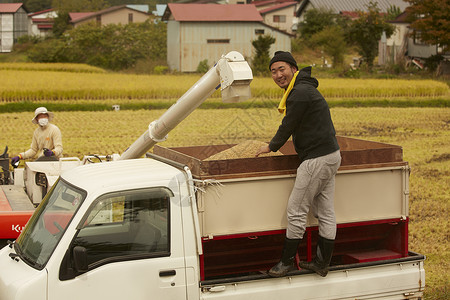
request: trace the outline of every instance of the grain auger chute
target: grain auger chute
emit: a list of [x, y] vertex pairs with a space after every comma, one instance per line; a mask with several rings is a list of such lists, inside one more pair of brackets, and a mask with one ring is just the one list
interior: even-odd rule
[[166, 140], [168, 133], [198, 107], [216, 90], [221, 87], [222, 102], [239, 102], [250, 98], [251, 94], [249, 85], [253, 78], [251, 68], [239, 52], [233, 51], [224, 56], [201, 78], [158, 119], [150, 123], [148, 130], [142, 135], [121, 155], [120, 160], [139, 158], [143, 155], [157, 143]]

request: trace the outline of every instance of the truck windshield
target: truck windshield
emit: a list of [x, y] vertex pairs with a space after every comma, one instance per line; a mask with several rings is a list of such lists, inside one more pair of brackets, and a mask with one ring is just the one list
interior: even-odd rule
[[86, 195], [85, 191], [78, 189], [59, 179], [45, 197], [32, 216], [21, 234], [16, 241], [15, 245], [15, 249], [18, 255], [29, 265], [37, 269], [42, 269], [48, 261], [67, 227], [70, 223], [78, 208], [83, 201]]

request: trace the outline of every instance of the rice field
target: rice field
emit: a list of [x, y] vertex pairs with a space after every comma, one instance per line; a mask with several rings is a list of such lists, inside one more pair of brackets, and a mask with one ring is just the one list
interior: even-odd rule
[[40, 71], [55, 71], [64, 72], [87, 73], [107, 73], [104, 69], [84, 64], [66, 63], [19, 63], [15, 62], [13, 63], [9, 63], [3, 62], [5, 63], [0, 63], [0, 70], [17, 70]]
[[[354, 79], [332, 78], [319, 79], [319, 85], [318, 89], [327, 99], [332, 98], [386, 98], [409, 97], [436, 97], [448, 95], [449, 91], [448, 86], [444, 83], [431, 80], [416, 80], [394, 79]], [[275, 86], [271, 78], [259, 78], [252, 83], [253, 87], [252, 91], [255, 97], [259, 97], [280, 98], [280, 89]]]
[[[449, 287], [450, 251], [449, 241], [450, 167], [450, 109], [447, 104], [441, 107], [332, 107], [331, 112], [338, 135], [353, 137], [399, 145], [403, 147], [404, 160], [411, 164], [410, 191], [410, 223], [409, 234], [410, 250], [426, 255], [426, 299], [450, 299]], [[95, 101], [110, 104], [123, 97], [125, 103], [156, 99], [173, 99], [179, 97], [199, 79], [200, 75], [153, 76], [100, 73], [6, 69], [0, 68], [0, 105], [28, 100], [37, 106], [40, 103], [90, 103]], [[197, 109], [169, 134], [168, 140], [160, 144], [167, 147], [218, 144], [237, 144], [246, 140], [269, 141], [277, 129], [282, 117], [275, 108], [264, 108], [252, 106], [252, 101], [278, 100], [282, 91], [274, 85], [270, 78], [255, 78], [252, 84], [253, 98], [246, 107], [222, 109]], [[55, 113], [54, 123], [59, 126], [63, 134], [64, 156], [81, 157], [86, 154], [104, 154], [121, 153], [147, 129], [149, 123], [163, 114], [166, 109], [125, 110], [119, 111], [59, 111]], [[449, 87], [441, 82], [428, 80], [388, 80], [322, 79], [319, 87], [330, 102], [337, 101], [342, 97], [365, 99], [373, 98], [388, 99], [428, 99], [432, 97], [440, 97], [449, 103]], [[31, 121], [33, 112], [0, 113], [0, 152], [8, 144], [10, 156], [28, 149], [35, 126]]]
[[[137, 75], [101, 72], [101, 69], [85, 66], [58, 64], [11, 64], [1, 63], [0, 68], [0, 103], [31, 101], [66, 101], [119, 99], [123, 100], [130, 99], [136, 100], [143, 99], [177, 99], [187, 91], [201, 76], [197, 74], [183, 75]], [[320, 79], [319, 89], [327, 99], [346, 98], [374, 98], [389, 99], [414, 97], [419, 98], [434, 98], [443, 97], [448, 98], [450, 92], [449, 88], [445, 83], [433, 80], [376, 79], [327, 79]], [[283, 91], [273, 83], [272, 78], [255, 78], [250, 86], [254, 98], [278, 99]], [[220, 92], [215, 92], [212, 97], [220, 98]]]

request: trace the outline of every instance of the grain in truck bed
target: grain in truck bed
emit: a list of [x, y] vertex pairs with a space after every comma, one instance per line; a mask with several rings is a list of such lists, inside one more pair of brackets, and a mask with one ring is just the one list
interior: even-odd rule
[[[197, 182], [198, 189], [196, 195], [203, 247], [204, 279], [235, 272], [239, 270], [243, 273], [268, 269], [276, 263], [280, 256], [282, 243], [287, 225], [286, 210], [287, 201], [295, 180], [296, 170], [300, 162], [290, 140], [279, 151], [284, 155], [236, 159], [206, 160], [211, 156], [236, 145], [214, 145], [167, 148], [156, 145], [153, 151], [154, 154], [188, 166]], [[404, 257], [408, 256], [408, 217], [409, 167], [407, 162], [403, 161], [402, 150], [399, 146], [338, 136], [342, 159], [342, 163], [336, 176], [335, 209], [338, 227], [335, 247], [334, 264], [355, 263]], [[318, 232], [317, 221], [310, 213], [304, 238], [299, 248], [300, 259], [311, 259], [315, 254]]]
[[[152, 153], [187, 165], [191, 170], [194, 177], [201, 179], [210, 178], [244, 176], [265, 175], [263, 174], [272, 175], [275, 173], [294, 173], [300, 163], [300, 161], [295, 151], [292, 141], [288, 141], [279, 151], [284, 155], [276, 156], [246, 158], [215, 160], [208, 159], [209, 157], [232, 147], [237, 144], [227, 144], [196, 146], [166, 148], [156, 144]], [[380, 167], [388, 165], [403, 165], [408, 164], [403, 161], [402, 149], [400, 146], [339, 136], [337, 137], [341, 152], [342, 161], [340, 170], [374, 167]]]

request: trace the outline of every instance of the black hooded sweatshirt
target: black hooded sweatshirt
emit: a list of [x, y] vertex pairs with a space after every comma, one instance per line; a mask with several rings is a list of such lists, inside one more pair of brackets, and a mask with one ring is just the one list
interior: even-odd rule
[[298, 154], [301, 161], [326, 155], [339, 150], [339, 146], [335, 134], [335, 129], [331, 117], [329, 108], [327, 102], [317, 89], [318, 85], [318, 81], [311, 76], [311, 67], [307, 67], [300, 70], [293, 87], [286, 101], [286, 114], [281, 123], [276, 134], [272, 139], [269, 145], [270, 150], [276, 152], [286, 143], [290, 136], [292, 136], [295, 149]]

